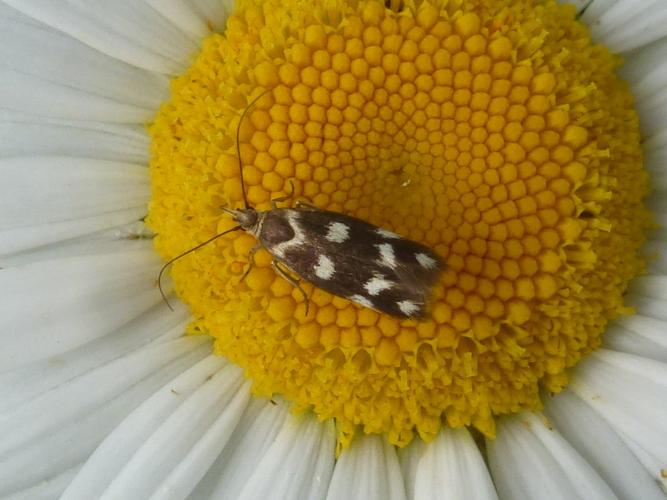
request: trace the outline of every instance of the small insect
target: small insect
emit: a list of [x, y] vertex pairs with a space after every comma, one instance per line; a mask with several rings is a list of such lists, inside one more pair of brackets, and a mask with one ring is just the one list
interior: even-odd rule
[[278, 274], [298, 289], [304, 298], [308, 315], [309, 298], [300, 285], [300, 278], [321, 289], [366, 307], [401, 318], [416, 318], [425, 316], [430, 291], [443, 269], [443, 263], [439, 256], [426, 246], [351, 216], [321, 209], [299, 201], [294, 208], [278, 208], [277, 203], [288, 198], [273, 200], [271, 210], [259, 211], [249, 205], [245, 190], [240, 150], [240, 125], [249, 110], [267, 91], [251, 101], [241, 116], [236, 135], [236, 142], [244, 207], [237, 210], [222, 208], [237, 222], [236, 226], [217, 235], [172, 259], [164, 265], [158, 278], [159, 285], [164, 270], [175, 261], [220, 237], [233, 231], [242, 230], [254, 236], [258, 243], [251, 249], [249, 266], [243, 275], [242, 281], [252, 267], [256, 251], [264, 247], [273, 257], [272, 266]]

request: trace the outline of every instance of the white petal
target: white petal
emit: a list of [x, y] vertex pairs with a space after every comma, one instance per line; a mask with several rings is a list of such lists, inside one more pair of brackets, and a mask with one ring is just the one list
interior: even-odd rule
[[[180, 499], [184, 498], [193, 491], [200, 480], [222, 451], [237, 425], [250, 398], [250, 384], [248, 380], [237, 392], [233, 400], [229, 401], [224, 409], [214, 423], [192, 448], [189, 452], [182, 457], [177, 453], [178, 464], [159, 485], [151, 499]], [[164, 447], [165, 443], [158, 443], [154, 451], [158, 451]], [[167, 439], [171, 439], [172, 435], [166, 434]], [[187, 421], [184, 425], [189, 425], [191, 421]], [[151, 454], [147, 459], [151, 461]], [[112, 494], [108, 498], [115, 498]]]
[[[664, 166], [660, 159], [665, 154], [656, 154], [654, 136], [664, 134], [667, 122], [664, 111], [667, 104], [667, 93], [665, 89], [667, 82], [667, 38], [663, 38], [635, 51], [625, 59], [625, 64], [620, 70], [620, 75], [630, 83], [633, 95], [636, 100], [636, 108], [640, 117], [640, 125], [645, 136], [650, 139], [644, 143], [647, 166], [652, 173], [651, 184], [656, 189], [664, 189], [667, 183]], [[658, 10], [662, 13], [653, 20], [667, 17], [666, 3], [661, 1], [660, 9], [653, 9], [643, 5], [635, 7], [643, 20], [651, 20]], [[637, 24], [636, 19], [627, 21], [628, 26], [634, 28]], [[658, 141], [664, 143], [665, 138]], [[664, 150], [664, 144], [660, 147]]]
[[97, 255], [66, 258], [0, 270], [0, 287], [3, 291], [3, 298], [0, 302], [0, 339], [4, 348], [0, 351], [0, 371], [5, 371], [34, 361], [61, 353], [106, 335], [162, 300], [154, 284], [160, 265], [157, 257], [146, 243], [141, 250], [130, 249], [126, 251]]
[[191, 56], [197, 49], [197, 42], [192, 36], [179, 29], [148, 4], [131, 0], [117, 0], [111, 3], [104, 0], [71, 1], [64, 3], [57, 0], [2, 0], [7, 4], [27, 15], [69, 35], [103, 53], [137, 67], [167, 74], [178, 74], [184, 70]]
[[518, 498], [535, 499], [548, 498], [552, 500], [592, 500], [596, 499], [605, 500], [616, 498], [612, 491], [589, 464], [577, 453], [557, 431], [547, 425], [543, 417], [528, 412], [502, 419], [498, 423], [496, 440], [487, 440], [487, 452], [492, 476], [500, 497], [510, 499]]
[[149, 138], [143, 126], [139, 125], [120, 125], [88, 121], [89, 122], [60, 120], [31, 117], [27, 115], [20, 117], [9, 117], [7, 113], [0, 112], [0, 157], [5, 158], [25, 156], [59, 156], [91, 158], [144, 165], [148, 163]]
[[639, 294], [645, 296], [658, 298], [667, 300], [667, 276], [660, 276], [657, 275], [653, 276], [643, 276], [633, 280], [630, 292]]
[[[651, 176], [651, 185], [654, 189], [658, 189], [662, 190], [667, 189], [667, 131], [663, 127], [659, 132], [646, 139], [643, 143], [643, 150], [645, 154], [645, 165]], [[647, 254], [653, 256], [653, 252], [647, 251]], [[653, 232], [650, 236], [654, 236]]]
[[[17, 267], [44, 261], [81, 256], [87, 256], [129, 251], [133, 249], [137, 250], [146, 249], [155, 235], [139, 219], [135, 221], [108, 229], [54, 243], [26, 249], [20, 252], [2, 256], [2, 263], [6, 268]], [[3, 236], [14, 231], [1, 231], [0, 236]]]
[[0, 106], [34, 115], [67, 119], [96, 120], [100, 121], [137, 123], [149, 120], [154, 115], [150, 111], [133, 105], [116, 102], [108, 98], [91, 95], [83, 91], [43, 80], [8, 69], [3, 69], [0, 81]]
[[[653, 232], [650, 234], [651, 240], [646, 243], [642, 249], [642, 253], [648, 257], [646, 264], [648, 274], [663, 275], [667, 274], [667, 252], [663, 252], [667, 243], [662, 239], [662, 236]], [[667, 175], [665, 178], [667, 182]]]
[[[412, 465], [403, 468], [407, 476], [405, 480], [408, 498], [416, 500], [462, 499], [478, 500], [498, 499], [497, 495], [487, 468], [476, 444], [466, 429], [448, 429], [440, 432], [434, 442], [418, 445], [417, 457], [412, 456], [408, 460]], [[407, 453], [411, 456], [415, 451]]]
[[[184, 32], [191, 36], [194, 41], [201, 40], [208, 34], [209, 30], [205, 18], [201, 17], [192, 3], [186, 0], [144, 0], [146, 4], [151, 6], [170, 22]], [[219, 0], [215, 2], [220, 4]]]
[[561, 433], [568, 441], [599, 473], [622, 500], [633, 500], [639, 498], [643, 500], [664, 500], [664, 495], [656, 483], [619, 436], [604, 420], [601, 416], [570, 391], [564, 391], [548, 400], [546, 407], [547, 414], [554, 422]]
[[403, 478], [394, 447], [386, 442], [384, 436], [372, 435], [357, 436], [348, 449], [342, 453], [336, 464], [326, 500], [344, 500], [353, 499], [376, 500], [402, 500], [407, 498]]
[[2, 497], [5, 500], [52, 500], [61, 494], [79, 470], [79, 465], [60, 473], [41, 482], [35, 485]]
[[627, 295], [627, 299], [628, 305], [635, 307], [638, 313], [657, 319], [667, 320], [667, 276], [661, 275], [654, 275], [652, 276], [644, 276], [637, 278], [632, 282]]
[[655, 298], [636, 295], [628, 296], [628, 304], [636, 308], [639, 313], [654, 318], [663, 320], [667, 320], [667, 301]]
[[[652, 275], [667, 275], [667, 254], [664, 250], [667, 245], [667, 211], [658, 213], [654, 210], [652, 214], [656, 223], [661, 226], [649, 232], [649, 240], [641, 251], [647, 258], [647, 274]], [[658, 186], [652, 198], [666, 199], [665, 193], [667, 189], [667, 154], [667, 129], [665, 133], [661, 133], [654, 136], [645, 143], [646, 159], [651, 170], [651, 185], [653, 185], [653, 178], [658, 177], [658, 182], [664, 181], [664, 186]], [[664, 201], [661, 208], [665, 209]], [[648, 147], [649, 143], [652, 147]]]
[[[667, 240], [667, 228], [663, 227], [664, 226], [659, 226], [651, 231], [649, 243], [653, 242], [660, 243], [664, 244]], [[663, 272], [657, 272], [657, 271], [650, 274], [667, 274], [667, 273]], [[651, 265], [651, 262], [648, 262], [650, 269]], [[653, 213], [654, 217], [657, 214]]]
[[208, 23], [216, 30], [221, 32], [224, 31], [226, 19], [230, 14], [234, 6], [234, 0], [189, 0], [192, 6], [200, 15]]
[[[66, 382], [12, 408], [7, 409], [0, 418], [0, 425], [3, 430], [2, 439], [0, 443], [0, 453], [6, 453], [15, 449], [51, 428], [114, 398], [124, 390], [146, 376], [146, 368], [144, 364], [151, 362], [154, 370], [162, 367], [183, 351], [192, 349], [206, 343], [204, 338], [196, 339], [182, 338], [170, 342], [157, 344], [145, 350], [137, 351]], [[85, 393], [93, 388], [91, 395]], [[144, 363], [138, 363], [139, 358]]]
[[254, 397], [246, 410], [232, 436], [223, 451], [189, 498], [196, 500], [204, 498], [213, 498], [217, 500], [236, 500], [241, 491], [255, 471], [256, 466], [275, 442], [278, 435], [285, 424], [287, 418], [293, 418], [289, 415], [287, 403], [274, 403]]
[[[620, 71], [624, 78], [632, 84], [632, 90], [633, 96], [641, 101], [647, 99], [656, 94], [664, 94], [664, 82], [666, 77], [667, 65], [665, 58], [665, 48], [667, 45], [667, 39], [662, 39], [650, 45], [649, 45], [634, 53], [632, 57], [627, 58]], [[645, 13], [641, 15], [651, 15]]]
[[407, 499], [414, 499], [415, 483], [419, 465], [423, 455], [426, 444], [420, 439], [414, 439], [408, 446], [398, 451], [399, 462], [400, 464], [404, 480], [404, 485]]
[[[7, 158], [29, 154], [70, 155], [114, 161], [99, 163], [102, 176], [109, 176], [108, 169], [118, 165], [127, 170], [128, 161], [143, 164], [147, 163], [148, 137], [141, 127], [133, 126], [123, 126], [93, 122], [78, 122], [59, 120], [41, 120], [25, 115], [0, 111], [0, 157]], [[146, 214], [145, 200], [148, 192], [147, 180], [142, 178], [138, 183], [131, 176], [119, 188], [128, 187], [135, 190], [139, 186], [143, 186], [134, 207], [124, 207], [120, 204], [126, 197], [119, 197], [112, 210], [98, 206], [95, 201], [100, 192], [114, 187], [113, 182], [105, 187], [102, 177], [99, 185], [83, 186], [84, 189], [90, 190], [88, 206], [79, 216], [68, 213], [72, 207], [71, 200], [53, 195], [52, 183], [40, 196], [46, 198], [51, 197], [54, 203], [60, 205], [62, 214], [58, 215], [59, 221], [49, 221], [47, 214], [37, 210], [31, 214], [29, 204], [23, 204], [23, 215], [30, 218], [30, 222], [12, 217], [4, 221], [0, 213], [0, 221], [5, 227], [0, 233], [0, 254], [10, 254], [95, 232], [137, 220]], [[16, 159], [19, 178], [12, 182], [39, 185], [27, 167], [32, 161], [28, 159]], [[63, 184], [70, 186], [83, 183], [74, 179], [76, 173], [60, 172]], [[52, 157], [52, 162], [43, 158], [35, 161], [47, 164], [43, 167], [52, 175], [53, 165], [63, 162], [63, 158]], [[7, 200], [11, 200], [12, 183], [6, 178], [4, 184], [0, 189]], [[145, 167], [128, 167], [140, 177], [146, 176]], [[80, 158], [72, 161], [86, 169], [91, 162]], [[49, 215], [59, 213], [52, 205], [47, 211]]]
[[604, 44], [614, 52], [627, 52], [655, 41], [667, 34], [667, 4], [662, 0], [619, 0], [598, 15], [593, 22], [589, 25], [592, 36], [596, 41]]
[[667, 363], [667, 336], [665, 332], [667, 328], [667, 322], [641, 315], [635, 315], [615, 320], [604, 334], [604, 345], [611, 349], [648, 358]]
[[290, 499], [323, 499], [332, 474], [334, 458], [335, 435], [332, 422], [319, 423], [313, 416], [301, 415], [303, 416], [287, 418], [281, 430], [270, 447], [255, 467], [237, 498], [241, 500], [253, 500], [263, 498]]
[[80, 464], [116, 425], [135, 407], [165, 382], [165, 377], [172, 378], [210, 352], [210, 344], [203, 338], [181, 338], [168, 342], [162, 342], [144, 348], [66, 382], [2, 414], [0, 420], [0, 496], [24, 490]]
[[0, 10], [0, 96], [0, 107], [36, 115], [75, 119], [141, 123], [151, 118], [162, 100], [166, 98], [168, 90], [168, 81], [164, 76], [149, 72], [111, 58], [63, 34], [43, 26], [38, 26], [31, 22], [5, 18]]
[[[27, 245], [44, 244], [72, 233], [110, 223], [118, 224], [132, 221], [138, 212], [145, 212], [145, 205], [149, 195], [148, 178], [145, 167], [134, 164], [68, 157], [34, 157], [26, 158], [0, 159], [0, 173], [3, 179], [0, 189], [0, 255], [24, 249]], [[35, 235], [36, 231], [49, 223], [55, 223], [56, 227], [43, 236]], [[82, 219], [82, 226], [72, 226], [77, 219]], [[17, 242], [14, 238], [18, 235], [22, 236]]]
[[175, 312], [169, 314], [163, 304], [159, 304], [140, 316], [129, 321], [118, 329], [111, 331], [103, 337], [73, 350], [26, 365], [18, 369], [0, 374], [0, 413], [6, 411], [71, 381], [97, 368], [129, 354], [145, 345], [155, 342], [162, 342], [178, 338], [182, 336], [189, 317], [189, 312], [180, 302], [174, 302]]
[[559, 0], [559, 3], [569, 3], [573, 4], [577, 7], [577, 11], [580, 12], [585, 8], [585, 10], [581, 16], [583, 22], [588, 25], [592, 24], [606, 11], [619, 0], [595, 0], [591, 2], [590, 0]]
[[182, 498], [188, 494], [222, 449], [246, 406], [249, 397], [248, 382], [244, 382], [241, 370], [218, 357], [210, 356], [181, 376], [164, 386], [130, 415], [105, 441], [96, 451], [63, 498], [103, 498], [144, 499], [154, 495], [163, 498]]
[[[45, 250], [45, 245], [56, 245], [49, 248], [55, 251], [60, 247], [68, 245], [73, 238], [89, 235], [91, 241], [114, 232], [123, 232], [122, 228], [146, 215], [146, 207], [140, 206], [138, 207], [105, 213], [94, 216], [43, 224], [37, 223], [22, 227], [0, 230], [0, 253], [3, 257], [3, 264], [9, 266], [23, 261], [25, 255], [20, 252]], [[108, 228], [113, 228], [113, 231], [99, 232]]]
[[161, 384], [161, 389], [147, 399], [110, 434], [91, 456], [67, 490], [65, 496], [71, 498], [98, 498], [118, 473], [150, 434], [157, 427], [191, 394], [226, 364], [223, 358], [219, 358], [209, 355], [165, 385]]
[[0, 229], [14, 228], [38, 222], [54, 222], [117, 210], [120, 206], [125, 209], [138, 206], [145, 205], [148, 195], [148, 179], [146, 168], [140, 165], [89, 159], [66, 157], [31, 157], [27, 158], [0, 159], [0, 172], [3, 178], [0, 201]]
[[599, 413], [625, 440], [654, 478], [662, 481], [667, 488], [667, 481], [660, 475], [667, 462], [667, 420], [664, 415], [667, 408], [667, 365], [653, 360], [599, 348], [577, 366], [570, 389]]
[[[660, 160], [667, 159], [667, 130], [663, 130], [650, 137], [645, 139], [642, 145], [644, 152], [650, 157], [656, 158], [656, 172], [661, 169], [665, 169], [665, 166], [660, 163]], [[641, 51], [642, 55], [645, 51]]]

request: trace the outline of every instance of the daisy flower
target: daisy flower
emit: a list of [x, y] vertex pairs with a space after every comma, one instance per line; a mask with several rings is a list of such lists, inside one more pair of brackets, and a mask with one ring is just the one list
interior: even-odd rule
[[[661, 499], [667, 489], [667, 264], [663, 253], [667, 146], [667, 4], [662, 0], [592, 0], [568, 4], [547, 0], [267, 0], [72, 1], [0, 0], [0, 335], [0, 498], [15, 499], [515, 499]], [[165, 306], [155, 282], [163, 263], [233, 226], [223, 209], [240, 207], [245, 195], [253, 207], [266, 211], [274, 198], [303, 199], [320, 208], [349, 214], [429, 246], [447, 266], [434, 288], [428, 316], [421, 320], [393, 318], [302, 283], [309, 300], [271, 268], [271, 255], [260, 249], [249, 269], [252, 236], [232, 232], [174, 262], [165, 285], [172, 311]]]

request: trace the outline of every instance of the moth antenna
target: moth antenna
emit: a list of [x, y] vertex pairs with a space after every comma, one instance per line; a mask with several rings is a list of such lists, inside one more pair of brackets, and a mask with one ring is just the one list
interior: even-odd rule
[[267, 89], [251, 101], [244, 110], [241, 116], [237, 127], [236, 136], [236, 143], [238, 162], [239, 160], [240, 179], [244, 203], [246, 209], [250, 208], [247, 198], [243, 176], [242, 167], [241, 155], [240, 148], [240, 129], [243, 121], [249, 109], [253, 107], [256, 102], [262, 97], [273, 90], [271, 89]]
[[169, 260], [168, 262], [164, 264], [159, 273], [158, 278], [158, 285], [162, 298], [169, 308], [170, 310], [174, 311], [173, 307], [170, 304], [164, 292], [161, 281], [164, 273], [167, 268], [176, 261], [187, 255], [212, 242], [218, 238], [231, 232], [241, 229], [241, 225], [238, 225], [214, 236], [190, 249]]

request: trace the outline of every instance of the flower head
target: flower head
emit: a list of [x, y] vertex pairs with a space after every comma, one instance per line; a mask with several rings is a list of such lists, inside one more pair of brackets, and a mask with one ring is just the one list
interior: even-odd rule
[[[0, 394], [0, 496], [10, 498], [423, 499], [449, 496], [459, 498], [664, 498], [667, 438], [664, 404], [667, 400], [664, 229], [651, 232], [645, 275], [627, 284], [644, 266], [637, 252], [649, 223], [641, 202], [646, 186], [637, 120], [628, 88], [614, 73], [621, 60], [590, 40], [587, 33], [627, 59], [621, 71], [636, 99], [653, 196], [647, 200], [657, 222], [664, 223], [665, 81], [667, 3], [582, 0], [584, 29], [572, 9], [547, 0], [347, 1], [226, 2], [193, 0], [50, 3], [33, 0], [0, 0]], [[308, 287], [312, 311], [306, 315], [302, 297], [267, 267], [270, 256], [261, 251], [252, 272], [242, 281], [253, 239], [237, 232], [180, 260], [173, 270], [174, 286], [189, 308], [171, 298], [175, 313], [164, 306], [155, 283], [161, 263], [144, 220], [149, 196], [149, 163], [153, 193], [149, 217], [161, 256], [169, 258], [230, 227], [223, 209], [240, 205], [242, 174], [254, 207], [270, 208], [269, 198], [290, 194], [321, 207], [352, 215], [414, 239], [437, 251], [449, 266], [434, 290], [428, 320], [400, 321]], [[240, 121], [250, 101], [264, 94]], [[241, 155], [234, 154], [238, 129]]]
[[[408, 2], [393, 10], [378, 2], [275, 2], [241, 2], [224, 35], [211, 34], [191, 68], [173, 83], [171, 100], [163, 106], [153, 126], [153, 194], [149, 222], [158, 234], [157, 248], [170, 258], [233, 223], [219, 209], [243, 200], [239, 175], [243, 175], [250, 204], [268, 210], [272, 198], [291, 192], [320, 208], [347, 213], [430, 246], [442, 256], [448, 269], [434, 290], [430, 316], [423, 321], [399, 320], [304, 285], [312, 303], [308, 313], [301, 293], [271, 268], [271, 254], [263, 251], [242, 283], [254, 237], [234, 234], [178, 263], [174, 271], [177, 291], [196, 313], [193, 328], [216, 337], [216, 351], [244, 367], [261, 395], [281, 394], [303, 408], [312, 408], [321, 419], [335, 417], [342, 442], [348, 444], [358, 424], [366, 432], [387, 433], [392, 444], [405, 445], [417, 434], [431, 440], [442, 426], [473, 425], [487, 435], [495, 435], [494, 416], [540, 407], [539, 384], [559, 392], [567, 381], [566, 370], [597, 346], [608, 321], [624, 311], [623, 296], [628, 282], [642, 267], [638, 254], [650, 220], [641, 202], [646, 190], [637, 119], [627, 87], [614, 73], [618, 60], [592, 41], [570, 7], [549, 3], [479, 1], [466, 3]], [[238, 118], [253, 96], [258, 96], [244, 124]], [[240, 126], [240, 169], [235, 138]]]

